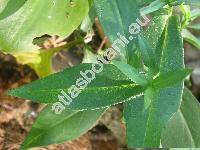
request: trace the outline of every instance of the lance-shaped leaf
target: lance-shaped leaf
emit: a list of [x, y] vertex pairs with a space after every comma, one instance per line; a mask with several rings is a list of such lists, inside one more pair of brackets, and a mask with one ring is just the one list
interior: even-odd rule
[[[165, 26], [167, 18], [169, 17], [168, 14], [162, 14], [165, 12], [160, 12], [162, 13], [157, 13], [153, 14], [153, 18], [151, 20], [150, 24], [144, 32], [143, 32], [145, 40], [151, 48], [150, 50], [153, 50], [155, 52], [156, 62], [157, 65], [156, 68], [152, 68], [155, 69], [155, 74], [157, 74], [159, 68], [158, 68], [160, 64], [161, 58], [162, 48], [165, 36], [164, 31]], [[152, 98], [148, 96], [145, 96], [145, 100], [144, 109], [147, 109], [151, 103]], [[148, 94], [149, 92], [151, 93], [153, 89], [151, 88], [153, 87], [150, 87], [146, 89], [144, 94], [146, 95], [150, 95]], [[133, 58], [134, 60], [136, 59], [134, 58]], [[144, 55], [143, 53], [142, 55]]]
[[125, 63], [121, 61], [112, 61], [115, 66], [120, 70], [121, 70], [121, 72], [134, 82], [140, 85], [143, 85], [144, 86], [148, 84], [148, 82], [144, 74], [139, 73], [138, 70], [128, 64]]
[[161, 11], [161, 14], [154, 14], [152, 19], [151, 20], [150, 24], [144, 32], [144, 37], [148, 44], [151, 49], [155, 55], [156, 61], [156, 68], [152, 68], [155, 70], [155, 74], [157, 74], [159, 67], [161, 59], [163, 41], [164, 35], [164, 31], [163, 33], [166, 23], [166, 21], [168, 18], [169, 17], [168, 14], [162, 14], [166, 12]]
[[152, 99], [154, 99], [154, 95], [151, 93], [154, 93], [155, 88], [158, 89], [164, 88], [175, 85], [180, 82], [184, 80], [192, 71], [191, 69], [176, 69], [176, 70], [168, 72], [165, 74], [159, 76], [150, 83], [150, 87], [148, 87], [144, 94], [145, 109], [147, 109], [151, 103]]
[[[112, 45], [120, 54], [122, 59], [126, 59], [127, 56], [127, 58], [131, 55], [128, 55], [134, 51], [134, 36], [136, 35], [131, 35], [129, 31], [130, 25], [131, 27], [131, 24], [133, 29], [135, 25], [136, 26], [138, 27], [137, 31], [141, 30], [140, 29], [140, 25], [133, 24], [133, 23], [137, 23], [136, 21], [139, 16], [139, 10], [138, 6], [137, 1], [129, 0], [124, 1], [120, 0], [94, 0], [95, 7], [101, 24], [103, 28], [104, 32], [109, 39], [112, 44]], [[120, 39], [120, 38], [119, 34], [125, 37]], [[129, 42], [129, 38], [131, 39]]]
[[198, 101], [192, 94], [188, 89], [185, 89], [183, 94], [183, 98], [180, 110], [172, 117], [163, 131], [162, 136], [162, 147], [166, 147], [189, 148], [199, 148], [200, 146], [200, 105]]
[[[34, 38], [39, 37], [45, 34], [53, 35], [57, 35], [61, 37], [65, 37], [72, 33], [76, 29], [87, 14], [89, 9], [88, 1], [82, 0], [74, 0], [72, 3], [71, 0], [62, 1], [58, 0], [47, 0], [43, 1], [39, 0], [28, 0], [23, 6], [14, 13], [7, 11], [5, 12], [4, 16], [11, 15], [1, 20], [0, 21], [0, 48], [6, 52], [12, 52], [30, 50], [38, 49], [38, 46], [32, 44]], [[9, 9], [13, 10], [17, 8], [15, 8], [15, 0], [10, 0], [8, 4], [13, 4], [9, 5], [4, 9]], [[21, 1], [23, 0], [18, 0]]]
[[143, 57], [143, 61], [146, 66], [153, 70], [156, 69], [156, 57], [154, 49], [150, 47], [149, 43], [148, 42], [144, 37], [140, 36], [138, 38], [140, 50]]
[[154, 1], [156, 0], [135, 0], [138, 2], [139, 6], [141, 6], [149, 4]]
[[196, 6], [200, 6], [200, 1], [198, 0], [185, 0], [189, 2], [189, 4]]
[[[124, 113], [126, 121], [127, 127], [127, 141], [129, 147], [160, 147], [161, 132], [163, 128], [169, 120], [178, 109], [179, 107], [183, 89], [183, 81], [171, 87], [167, 87], [162, 89], [154, 90], [153, 92], [149, 92], [144, 96], [148, 96], [152, 99], [150, 106], [145, 111], [144, 106], [144, 101], [142, 96], [141, 100], [137, 104], [134, 100], [126, 103], [125, 106], [125, 113]], [[162, 56], [161, 64], [160, 69], [160, 74], [164, 74], [174, 69], [183, 68], [183, 44], [180, 32], [179, 21], [177, 17], [171, 16], [168, 21], [166, 28]], [[134, 122], [134, 127], [130, 128], [133, 124]], [[138, 107], [135, 105], [141, 105]], [[128, 112], [132, 112], [129, 115]], [[176, 59], [173, 58], [176, 57]], [[136, 108], [138, 109], [133, 109]]]
[[189, 42], [191, 44], [197, 48], [200, 49], [200, 40], [194, 36], [191, 32], [185, 29], [182, 30], [182, 35], [185, 41]]
[[188, 28], [196, 30], [200, 30], [200, 24], [191, 24], [193, 25], [189, 25]]
[[[126, 135], [127, 143], [129, 148], [136, 147], [141, 147], [139, 148], [146, 147], [150, 147], [149, 145], [145, 144], [146, 132], [148, 125], [149, 109], [144, 110], [149, 107], [144, 106], [146, 105], [144, 101], [144, 96], [142, 96], [134, 99], [125, 103], [124, 106], [124, 114], [126, 125]], [[150, 128], [150, 125], [149, 126]]]
[[156, 92], [154, 92], [155, 89], [154, 88], [150, 86], [150, 87], [147, 88], [144, 93], [144, 108], [142, 109], [146, 110], [146, 109], [150, 107], [148, 106], [150, 106], [153, 99], [155, 95], [152, 94]]
[[192, 70], [190, 69], [177, 69], [172, 71], [171, 71], [164, 74], [160, 75], [152, 81], [152, 86], [156, 88], [164, 88], [175, 85], [176, 84], [184, 80], [188, 75], [192, 73]]
[[190, 20], [192, 21], [198, 18], [199, 16], [200, 18], [200, 9], [198, 8], [199, 9], [195, 9], [191, 11], [191, 15], [190, 18], [191, 16]]
[[156, 0], [151, 3], [149, 4], [151, 5], [149, 5], [145, 7], [144, 7], [140, 10], [142, 14], [148, 14], [156, 11], [162, 8], [166, 5], [166, 4], [167, 3], [161, 0]]
[[56, 144], [64, 142], [64, 141], [73, 140], [78, 137], [87, 132], [96, 122], [106, 109], [101, 109], [93, 111], [92, 110], [80, 111], [74, 111], [66, 109], [60, 114], [58, 115], [54, 113], [51, 109], [51, 105], [49, 105], [40, 113], [37, 119], [33, 125], [31, 130], [22, 145], [21, 148], [23, 150], [34, 147], [50, 145], [51, 144]]
[[[88, 109], [94, 109], [108, 106], [126, 101], [129, 97], [135, 96], [142, 93], [144, 89], [140, 86], [137, 86], [129, 80], [124, 80], [128, 78], [120, 72], [115, 66], [111, 65], [106, 65], [102, 68], [101, 66], [89, 64], [84, 64], [67, 69], [62, 72], [48, 76], [48, 77], [36, 81], [9, 92], [10, 95], [32, 100], [36, 102], [47, 103], [54, 103], [59, 101], [65, 95], [65, 104], [69, 108], [77, 110]], [[99, 71], [104, 70], [100, 73], [95, 73], [91, 70], [95, 70], [95, 68]]]

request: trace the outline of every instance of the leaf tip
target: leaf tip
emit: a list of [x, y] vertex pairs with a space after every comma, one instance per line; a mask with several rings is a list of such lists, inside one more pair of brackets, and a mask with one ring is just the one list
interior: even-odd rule
[[15, 96], [16, 94], [16, 93], [15, 89], [11, 89], [7, 91], [6, 94], [7, 95], [11, 96]]
[[20, 89], [18, 88], [15, 89], [11, 89], [6, 92], [6, 96], [7, 95], [15, 97], [22, 97], [20, 96], [24, 94], [20, 91], [22, 90], [18, 90]]

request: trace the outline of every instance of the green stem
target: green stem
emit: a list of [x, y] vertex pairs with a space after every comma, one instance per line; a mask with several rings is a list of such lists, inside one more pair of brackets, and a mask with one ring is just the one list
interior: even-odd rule
[[184, 15], [184, 21], [182, 23], [182, 28], [186, 28], [187, 26], [190, 22], [190, 18], [191, 16], [189, 8], [187, 9], [186, 7], [188, 6], [184, 6], [183, 4], [179, 6], [180, 8], [180, 9]]

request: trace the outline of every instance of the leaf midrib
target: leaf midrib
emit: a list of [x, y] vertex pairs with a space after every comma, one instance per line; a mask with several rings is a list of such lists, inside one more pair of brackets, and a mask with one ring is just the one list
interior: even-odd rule
[[[106, 89], [104, 90], [110, 89], [114, 89], [112, 88], [116, 89], [131, 88], [133, 88], [138, 86], [140, 85], [137, 85], [134, 83], [130, 84], [125, 84], [113, 86], [108, 86], [94, 87], [87, 87], [81, 91], [92, 91], [98, 89], [104, 89], [102, 90]], [[40, 89], [42, 90], [34, 89], [28, 90], [29, 93], [36, 91], [37, 93], [40, 92], [60, 92], [61, 90], [65, 90], [71, 88], [69, 87], [67, 88], [63, 88], [51, 89], [53, 88], [49, 89]]]

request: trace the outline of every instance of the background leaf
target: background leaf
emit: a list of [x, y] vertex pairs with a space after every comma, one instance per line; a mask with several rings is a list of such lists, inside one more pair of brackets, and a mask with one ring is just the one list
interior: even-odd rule
[[11, 15], [21, 8], [26, 2], [28, 0], [1, 0], [1, 3], [6, 4], [5, 8], [0, 12], [0, 20], [1, 20]]
[[189, 25], [188, 28], [196, 30], [200, 30], [200, 24], [192, 24], [194, 25]]
[[200, 6], [200, 1], [198, 0], [189, 0], [190, 3], [195, 6]]
[[194, 148], [199, 148], [200, 146], [200, 134], [199, 136], [200, 130], [200, 105], [198, 101], [192, 94], [188, 89], [185, 89], [183, 94], [183, 98], [180, 110], [172, 117], [163, 131], [162, 136], [162, 143], [163, 147], [169, 147]]
[[[38, 49], [38, 47], [32, 44], [34, 38], [39, 37], [45, 34], [53, 35], [57, 35], [61, 37], [66, 37], [81, 24], [81, 22], [87, 14], [89, 10], [89, 6], [88, 1], [82, 0], [74, 0], [72, 4], [70, 0], [62, 1], [44, 0], [46, 1], [37, 0], [33, 0], [35, 1], [30, 0], [25, 3], [21, 8], [14, 13], [8, 17], [0, 21], [0, 48], [6, 52], [12, 52], [30, 50]], [[15, 3], [15, 1], [10, 1], [10, 3]], [[12, 9], [14, 8], [9, 8]]]
[[200, 18], [200, 9], [198, 7], [197, 9], [193, 9], [191, 12], [191, 14], [190, 18], [191, 16], [190, 20], [192, 21], [198, 18], [199, 16]]
[[194, 36], [191, 32], [185, 29], [182, 30], [182, 35], [185, 41], [189, 42], [191, 44], [199, 49], [200, 49], [200, 40]]

